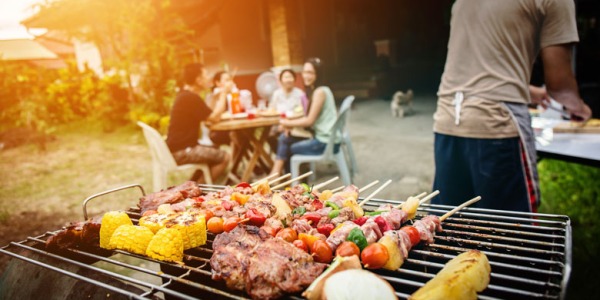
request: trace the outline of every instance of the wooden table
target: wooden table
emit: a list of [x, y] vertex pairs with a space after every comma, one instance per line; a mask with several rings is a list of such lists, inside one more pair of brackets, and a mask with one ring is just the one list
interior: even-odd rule
[[[257, 116], [251, 119], [246, 118], [242, 119], [228, 119], [222, 120], [218, 123], [209, 126], [210, 130], [217, 131], [232, 131], [235, 136], [233, 142], [237, 144], [233, 152], [233, 167], [231, 171], [235, 175], [247, 149], [251, 151], [249, 162], [240, 180], [247, 183], [258, 162], [265, 172], [269, 172], [273, 165], [273, 160], [268, 152], [264, 148], [268, 138], [271, 127], [275, 125], [279, 124], [279, 116], [267, 117]], [[257, 130], [261, 128], [263, 129], [257, 135]]]

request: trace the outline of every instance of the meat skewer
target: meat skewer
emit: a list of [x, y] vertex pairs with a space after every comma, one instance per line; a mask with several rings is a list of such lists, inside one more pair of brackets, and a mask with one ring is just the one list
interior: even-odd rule
[[273, 190], [276, 190], [285, 187], [293, 182], [307, 177], [313, 174], [313, 172], [311, 171], [309, 171], [295, 178], [289, 180], [276, 186], [272, 187]]
[[392, 181], [391, 179], [387, 181], [376, 190], [359, 203], [358, 206], [362, 207], [362, 205], [363, 205], [373, 198], [374, 196], [389, 185]]

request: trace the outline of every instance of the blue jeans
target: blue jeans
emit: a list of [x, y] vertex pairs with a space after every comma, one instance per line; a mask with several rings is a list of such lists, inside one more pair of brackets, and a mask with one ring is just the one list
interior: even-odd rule
[[[315, 139], [306, 139], [289, 136], [284, 135], [286, 134], [281, 134], [278, 139], [277, 158], [286, 162], [284, 164], [286, 172], [290, 172], [290, 160], [291, 156], [295, 154], [308, 155], [319, 155], [323, 153], [327, 145]], [[339, 150], [340, 144], [336, 144], [334, 147], [334, 153], [337, 153]]]
[[531, 212], [529, 197], [519, 138], [488, 139], [466, 138], [447, 135], [436, 133], [434, 145], [435, 163], [435, 175], [433, 189], [440, 189], [440, 195], [432, 199], [432, 204], [439, 204], [456, 206], [478, 195], [483, 198], [472, 206], [483, 208]]

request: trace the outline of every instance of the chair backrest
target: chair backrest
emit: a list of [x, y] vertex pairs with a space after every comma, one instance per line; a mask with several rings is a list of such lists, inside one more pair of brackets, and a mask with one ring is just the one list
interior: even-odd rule
[[346, 107], [341, 107], [337, 117], [336, 121], [332, 127], [329, 140], [324, 151], [325, 158], [332, 159], [334, 152], [335, 140], [341, 140], [343, 135], [349, 114], [350, 106], [344, 106]]
[[[339, 110], [338, 114], [341, 114], [342, 111], [346, 111], [347, 110], [346, 122], [349, 122], [351, 111], [351, 107], [355, 99], [355, 95], [349, 95], [343, 100]], [[343, 131], [344, 135], [348, 135], [348, 128], [346, 125]]]
[[157, 130], [150, 126], [140, 121], [136, 122], [143, 130], [144, 135], [148, 144], [152, 156], [154, 160], [158, 162], [161, 166], [167, 170], [171, 170], [176, 169], [177, 165], [165, 141]]

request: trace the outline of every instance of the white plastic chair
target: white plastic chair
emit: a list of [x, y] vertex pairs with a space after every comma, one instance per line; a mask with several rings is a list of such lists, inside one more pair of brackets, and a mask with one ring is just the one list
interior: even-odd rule
[[330, 138], [322, 155], [302, 155], [296, 154], [291, 157], [291, 168], [292, 178], [298, 177], [301, 163], [310, 163], [312, 171], [315, 172], [314, 167], [316, 162], [323, 162], [332, 161], [337, 163], [341, 178], [345, 185], [351, 184], [352, 180], [348, 167], [344, 151], [340, 148], [338, 152], [334, 153], [335, 140], [342, 137], [348, 116], [349, 108], [341, 109], [337, 119], [332, 128]]
[[[348, 127], [348, 124], [346, 124], [343, 132], [342, 139], [342, 143], [341, 147], [346, 151], [346, 154], [350, 161], [350, 171], [352, 178], [358, 171], [358, 166], [352, 145], [352, 144]], [[355, 96], [351, 95], [345, 98], [342, 103], [340, 107], [339, 114], [344, 110], [348, 110], [346, 119], [347, 117], [346, 123], [348, 123], [350, 119], [351, 110], [351, 106], [355, 99]]]
[[154, 191], [158, 191], [167, 187], [167, 172], [193, 169], [202, 171], [204, 175], [207, 184], [212, 184], [212, 180], [209, 166], [206, 164], [191, 164], [177, 165], [177, 164], [165, 141], [157, 130], [146, 124], [140, 121], [136, 122], [143, 130], [144, 135], [149, 147], [151, 153], [153, 165], [153, 181]]

